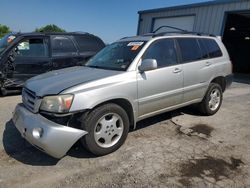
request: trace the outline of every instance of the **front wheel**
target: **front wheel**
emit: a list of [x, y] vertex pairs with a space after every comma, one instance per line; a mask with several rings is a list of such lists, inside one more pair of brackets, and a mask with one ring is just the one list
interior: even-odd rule
[[126, 139], [129, 129], [129, 119], [127, 114], [123, 108], [115, 104], [112, 103], [97, 107], [88, 114], [84, 114], [82, 117], [81, 124], [82, 129], [87, 131], [89, 133], [81, 139], [83, 146], [92, 153], [98, 156], [106, 155], [116, 150], [123, 144]]
[[1, 90], [0, 95], [2, 96], [6, 96], [8, 93], [8, 91], [4, 88], [0, 88], [0, 92]]
[[202, 113], [206, 115], [212, 115], [216, 113], [219, 110], [222, 103], [223, 95], [222, 90], [220, 85], [216, 83], [211, 83], [208, 88], [207, 92], [202, 101], [199, 105], [199, 108]]

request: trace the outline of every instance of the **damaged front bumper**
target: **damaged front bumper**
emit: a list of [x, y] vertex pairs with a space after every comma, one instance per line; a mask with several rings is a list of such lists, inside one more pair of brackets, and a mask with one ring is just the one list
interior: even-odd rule
[[18, 104], [13, 115], [12, 119], [16, 127], [24, 138], [31, 144], [36, 147], [40, 150], [56, 158], [62, 158], [72, 146], [77, 141], [83, 136], [87, 134], [87, 132], [82, 130], [61, 125], [53, 122], [47, 119], [39, 114], [35, 114], [27, 110], [22, 104]]

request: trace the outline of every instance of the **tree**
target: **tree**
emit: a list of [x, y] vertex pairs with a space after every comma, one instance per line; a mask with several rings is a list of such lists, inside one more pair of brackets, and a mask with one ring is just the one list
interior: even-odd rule
[[36, 32], [67, 32], [65, 30], [53, 24], [50, 24], [43, 27], [34, 29], [36, 30], [34, 31]]
[[0, 24], [0, 38], [1, 38], [8, 33], [11, 32], [9, 27], [5, 25]]

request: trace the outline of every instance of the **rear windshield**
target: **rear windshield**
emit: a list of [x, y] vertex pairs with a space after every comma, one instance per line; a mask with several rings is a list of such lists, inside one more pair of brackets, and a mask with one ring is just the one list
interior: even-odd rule
[[127, 41], [125, 42], [116, 42], [108, 46], [103, 49], [87, 62], [86, 66], [91, 67], [104, 69], [115, 70], [125, 71], [129, 66], [140, 51], [145, 44], [147, 42], [143, 41]]

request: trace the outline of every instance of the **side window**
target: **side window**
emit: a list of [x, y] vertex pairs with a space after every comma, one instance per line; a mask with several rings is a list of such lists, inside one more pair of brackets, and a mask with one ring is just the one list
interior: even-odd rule
[[204, 39], [198, 39], [199, 45], [201, 50], [202, 58], [205, 59], [209, 58], [207, 47], [205, 44]]
[[17, 48], [17, 56], [22, 57], [47, 57], [48, 55], [48, 46], [44, 39], [40, 38], [34, 38], [30, 39], [26, 39], [19, 42], [16, 48]]
[[203, 56], [200, 48], [196, 39], [197, 38], [178, 38], [177, 40], [179, 45], [182, 57], [182, 62], [185, 63], [199, 60], [203, 59]]
[[203, 39], [204, 46], [205, 45], [206, 45], [210, 59], [211, 58], [221, 57], [223, 55], [221, 50], [216, 41], [211, 39]]
[[97, 52], [103, 48], [105, 46], [103, 42], [98, 39], [91, 36], [86, 36], [82, 35], [84, 36], [78, 35], [80, 36], [75, 36], [75, 40], [76, 40], [79, 47], [79, 49], [80, 53], [92, 51], [90, 52]]
[[143, 54], [143, 59], [155, 59], [157, 60], [158, 68], [174, 65], [178, 64], [177, 63], [177, 55], [175, 45], [175, 43], [173, 39], [163, 39], [152, 43], [146, 51], [144, 55]]
[[75, 55], [77, 52], [77, 50], [73, 42], [69, 37], [65, 36], [52, 36], [51, 40], [52, 48], [52, 56], [56, 56], [69, 55]]

